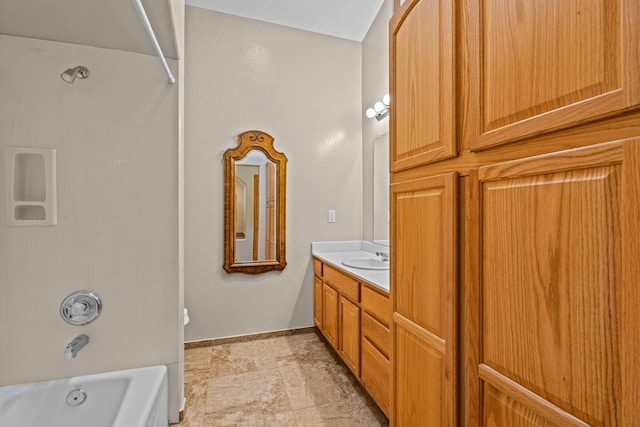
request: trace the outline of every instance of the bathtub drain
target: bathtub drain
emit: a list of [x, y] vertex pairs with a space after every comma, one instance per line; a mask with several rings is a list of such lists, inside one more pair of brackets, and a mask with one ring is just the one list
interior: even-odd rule
[[73, 390], [69, 392], [66, 398], [66, 403], [71, 406], [77, 406], [82, 404], [86, 399], [87, 395], [85, 391], [81, 389], [78, 388]]

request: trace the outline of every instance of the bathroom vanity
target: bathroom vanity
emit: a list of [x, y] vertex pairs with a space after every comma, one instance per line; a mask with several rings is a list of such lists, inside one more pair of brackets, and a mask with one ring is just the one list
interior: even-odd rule
[[[314, 278], [314, 323], [356, 377], [384, 412], [389, 416], [390, 394], [390, 332], [391, 308], [389, 300], [389, 278], [388, 261], [382, 261], [383, 257], [388, 255], [388, 247], [358, 241], [330, 242], [312, 243]], [[367, 268], [350, 267], [349, 265], [367, 265]], [[381, 257], [375, 253], [385, 253]]]

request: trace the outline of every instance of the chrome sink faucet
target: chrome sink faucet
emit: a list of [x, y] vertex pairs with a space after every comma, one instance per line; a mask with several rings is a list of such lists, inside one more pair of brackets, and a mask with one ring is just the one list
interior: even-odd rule
[[376, 252], [376, 255], [380, 257], [382, 261], [389, 261], [389, 254], [388, 252], [384, 252], [378, 251], [380, 252]]
[[64, 351], [64, 359], [69, 360], [74, 359], [79, 351], [89, 342], [89, 337], [83, 334], [78, 336], [72, 341], [67, 345]]

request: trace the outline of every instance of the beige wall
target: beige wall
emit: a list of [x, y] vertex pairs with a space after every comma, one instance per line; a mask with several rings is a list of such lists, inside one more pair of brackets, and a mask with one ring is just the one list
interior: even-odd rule
[[[178, 86], [168, 84], [156, 57], [100, 48], [31, 39], [0, 36], [0, 146], [57, 148], [58, 225], [54, 227], [8, 227], [2, 222], [0, 232], [0, 385], [36, 381], [165, 363], [170, 369], [170, 412], [174, 420], [181, 403], [180, 356], [182, 314], [180, 308], [178, 237]], [[59, 317], [59, 304], [70, 293], [84, 288], [99, 293], [104, 305], [101, 316], [87, 326], [70, 326]], [[63, 352], [67, 342], [84, 332], [91, 340], [74, 360], [64, 360]], [[88, 79], [66, 84], [59, 78], [62, 70], [83, 64], [92, 72]], [[5, 203], [5, 179], [0, 184], [0, 205]], [[169, 61], [174, 73], [178, 71], [176, 61]]]
[[[185, 100], [185, 303], [192, 321], [185, 327], [185, 340], [190, 341], [312, 326], [312, 270], [310, 248], [311, 241], [360, 239], [362, 235], [362, 174], [361, 47], [359, 43], [228, 15], [193, 7], [186, 7]], [[252, 129], [262, 130], [274, 136], [276, 149], [287, 154], [287, 268], [282, 272], [271, 272], [259, 275], [228, 274], [223, 271], [223, 175], [222, 156], [225, 150], [236, 146], [237, 134]], [[337, 223], [327, 224], [327, 209], [337, 210]]]
[[373, 106], [375, 102], [381, 101], [384, 94], [389, 93], [389, 64], [388, 33], [389, 21], [393, 12], [393, 0], [385, 0], [377, 16], [362, 43], [362, 121], [363, 176], [363, 220], [364, 240], [374, 240], [374, 214], [386, 217], [387, 212], [374, 212], [374, 194], [376, 190], [373, 184], [374, 180], [373, 170], [374, 160], [374, 140], [381, 141], [385, 139], [379, 137], [389, 132], [389, 118], [380, 121], [366, 118], [364, 111]]

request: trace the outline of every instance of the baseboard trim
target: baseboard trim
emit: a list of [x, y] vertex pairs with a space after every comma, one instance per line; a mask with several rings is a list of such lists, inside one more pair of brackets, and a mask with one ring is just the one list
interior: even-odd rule
[[232, 343], [245, 342], [270, 338], [282, 336], [286, 336], [309, 333], [316, 331], [317, 329], [315, 326], [309, 327], [286, 330], [269, 332], [247, 335], [214, 339], [184, 342], [184, 349], [190, 349], [194, 348], [215, 346], [225, 344]]

